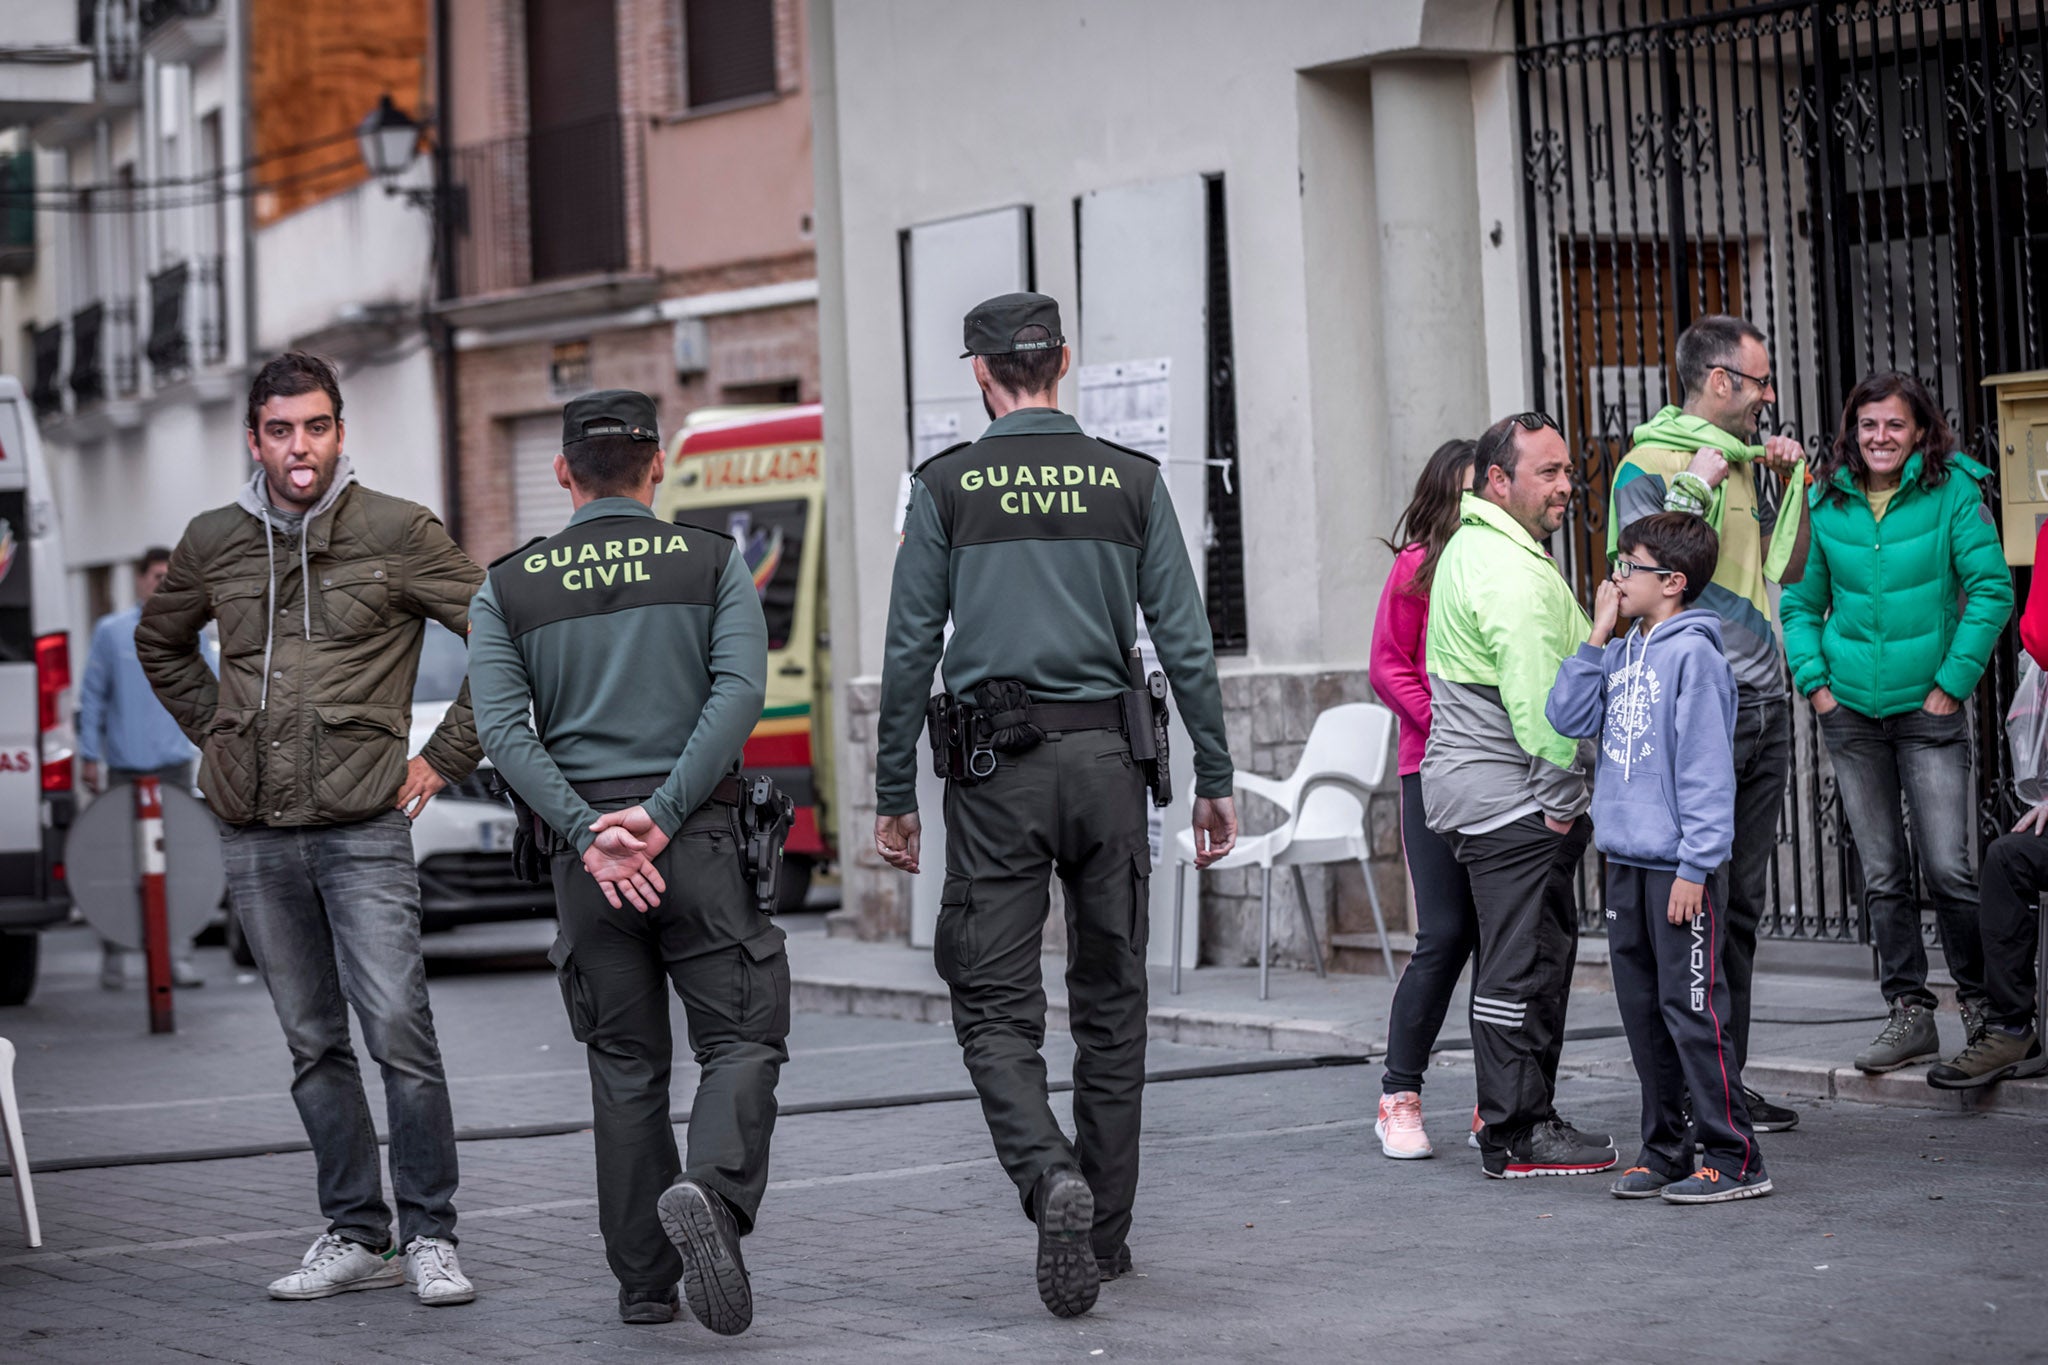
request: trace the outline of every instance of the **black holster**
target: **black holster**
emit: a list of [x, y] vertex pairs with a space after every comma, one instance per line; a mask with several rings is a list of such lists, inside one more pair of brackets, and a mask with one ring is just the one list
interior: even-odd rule
[[540, 884], [550, 880], [550, 862], [557, 845], [557, 835], [520, 797], [502, 775], [493, 770], [489, 780], [493, 792], [509, 804], [515, 816], [515, 826], [510, 856], [515, 880], [528, 884]]
[[770, 777], [761, 774], [745, 781], [739, 813], [744, 842], [743, 873], [754, 889], [757, 910], [763, 914], [775, 914], [784, 851], [794, 812], [793, 799], [774, 785]]
[[1139, 766], [1156, 807], [1164, 809], [1171, 804], [1171, 776], [1169, 758], [1169, 733], [1170, 715], [1167, 703], [1167, 683], [1162, 671], [1144, 675], [1139, 652], [1134, 648], [1128, 657], [1132, 689], [1122, 694], [1124, 710], [1124, 732], [1130, 744], [1132, 757]]

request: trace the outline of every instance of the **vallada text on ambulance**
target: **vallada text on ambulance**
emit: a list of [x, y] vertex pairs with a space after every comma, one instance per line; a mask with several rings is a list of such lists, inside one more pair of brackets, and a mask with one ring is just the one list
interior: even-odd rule
[[743, 766], [747, 774], [769, 774], [797, 805], [779, 892], [783, 909], [801, 908], [813, 871], [834, 858], [834, 823], [830, 812], [829, 664], [823, 546], [823, 453], [820, 407], [809, 405], [741, 410], [701, 410], [687, 420], [670, 445], [668, 468], [654, 510], [667, 520], [713, 529], [733, 537], [742, 548], [760, 595], [769, 634], [765, 713], [744, 748]]

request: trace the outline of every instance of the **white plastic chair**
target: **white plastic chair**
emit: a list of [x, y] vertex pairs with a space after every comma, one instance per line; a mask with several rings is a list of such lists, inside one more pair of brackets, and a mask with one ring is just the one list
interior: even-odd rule
[[9, 1040], [0, 1037], [0, 1125], [4, 1125], [6, 1149], [17, 1201], [30, 1247], [39, 1247], [42, 1243], [27, 1154], [21, 1126], [13, 1075], [16, 1050]]
[[[1230, 856], [1210, 865], [1210, 871], [1255, 866], [1262, 870], [1261, 900], [1260, 999], [1268, 998], [1271, 927], [1271, 883], [1274, 867], [1283, 865], [1292, 873], [1309, 942], [1316, 945], [1317, 975], [1326, 976], [1301, 867], [1355, 861], [1361, 866], [1389, 980], [1396, 976], [1380, 900], [1370, 864], [1366, 814], [1368, 797], [1383, 783], [1395, 733], [1395, 717], [1386, 708], [1367, 702], [1332, 707], [1317, 716], [1295, 771], [1283, 781], [1240, 771], [1235, 778], [1236, 788], [1262, 797], [1288, 813], [1285, 822], [1265, 835], [1241, 836]], [[1195, 833], [1189, 828], [1178, 835], [1171, 990], [1180, 993], [1183, 904], [1187, 869], [1196, 858]]]

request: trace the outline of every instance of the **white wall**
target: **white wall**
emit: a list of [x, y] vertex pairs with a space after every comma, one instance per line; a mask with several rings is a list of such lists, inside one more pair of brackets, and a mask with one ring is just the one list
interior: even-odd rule
[[[1361, 551], [1395, 508], [1427, 447], [1392, 461], [1382, 447], [1389, 399], [1373, 373], [1405, 339], [1382, 340], [1377, 259], [1371, 220], [1338, 216], [1387, 198], [1372, 182], [1371, 88], [1340, 69], [1422, 49], [1459, 62], [1506, 41], [1497, 0], [1292, 0], [1275, 23], [1275, 6], [1231, 0], [1045, 0], [1021, 23], [1007, 7], [934, 0], [815, 0], [831, 12], [830, 75], [818, 92], [833, 101], [837, 157], [820, 141], [819, 176], [831, 177], [841, 222], [845, 335], [823, 337], [826, 367], [845, 367], [845, 418], [833, 498], [851, 501], [856, 581], [844, 596], [835, 582], [835, 671], [848, 678], [878, 671], [894, 539], [888, 533], [906, 448], [898, 231], [922, 222], [1021, 202], [1034, 209], [1037, 287], [1070, 306], [1075, 294], [1073, 199], [1084, 192], [1188, 173], [1223, 173], [1226, 186], [1251, 652], [1248, 668], [1310, 663], [1361, 664], [1386, 555]], [[1475, 422], [1506, 389], [1493, 372], [1520, 368], [1521, 305], [1503, 272], [1480, 259], [1478, 213], [1497, 209], [1498, 192], [1476, 186], [1475, 137], [1500, 135], [1497, 78], [1458, 121], [1459, 145], [1428, 172], [1459, 180], [1436, 198], [1464, 206], [1453, 243], [1461, 309], [1471, 307], [1470, 351], [1444, 380], [1451, 393], [1408, 395], [1412, 405]], [[1318, 159], [1331, 178], [1311, 189], [1305, 178]]]
[[[297, 339], [332, 326], [345, 308], [370, 304], [397, 304], [415, 315], [432, 293], [430, 215], [385, 192], [378, 184], [368, 183], [299, 211], [254, 233], [255, 347], [260, 354], [282, 350]], [[423, 157], [405, 183], [424, 185], [432, 182]]]

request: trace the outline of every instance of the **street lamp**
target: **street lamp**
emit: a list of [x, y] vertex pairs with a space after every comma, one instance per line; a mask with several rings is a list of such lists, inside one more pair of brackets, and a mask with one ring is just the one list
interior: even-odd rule
[[396, 194], [402, 191], [393, 181], [411, 167], [417, 157], [421, 130], [417, 122], [397, 107], [388, 92], [381, 96], [379, 103], [358, 125], [357, 140], [362, 159], [374, 176], [385, 184], [388, 193]]

